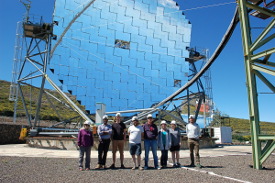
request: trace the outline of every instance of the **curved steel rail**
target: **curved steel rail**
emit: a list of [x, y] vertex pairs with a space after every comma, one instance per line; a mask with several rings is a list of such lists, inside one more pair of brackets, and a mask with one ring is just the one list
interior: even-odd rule
[[50, 54], [50, 58], [52, 57], [54, 52], [57, 47], [61, 42], [64, 36], [70, 28], [72, 25], [82, 14], [83, 13], [95, 2], [95, 0], [91, 0], [80, 12], [76, 14], [74, 18], [73, 18], [65, 29], [62, 33], [58, 40], [57, 41], [57, 42], [52, 49]]
[[[230, 24], [227, 29], [220, 43], [213, 54], [209, 60], [204, 66], [192, 79], [179, 89], [171, 95], [169, 96], [165, 99], [152, 107], [152, 108], [156, 108], [155, 109], [163, 105], [167, 102], [171, 100], [182, 92], [187, 89], [201, 77], [214, 62], [223, 50], [230, 39], [239, 21], [238, 10], [238, 9], [236, 6], [235, 12]], [[143, 112], [137, 115], [138, 118], [141, 119], [143, 118], [148, 114], [156, 112], [156, 110], [152, 110], [152, 111]], [[128, 120], [123, 123], [130, 123], [131, 121], [132, 120]]]
[[188, 88], [201, 77], [214, 62], [219, 55], [222, 51], [230, 39], [234, 31], [236, 26], [239, 21], [238, 13], [238, 9], [236, 8], [234, 15], [228, 28], [220, 43], [213, 54], [209, 60], [204, 66], [192, 79], [179, 89], [171, 95], [156, 105], [151, 108], [156, 108], [171, 100], [182, 92]]

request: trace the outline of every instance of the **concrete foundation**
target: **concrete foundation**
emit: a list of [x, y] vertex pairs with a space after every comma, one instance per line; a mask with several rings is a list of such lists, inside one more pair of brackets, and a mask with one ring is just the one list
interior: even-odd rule
[[[75, 138], [61, 137], [28, 137], [27, 139], [26, 137], [27, 143], [28, 145], [32, 147], [48, 148], [55, 149], [74, 150], [78, 149], [77, 143], [77, 139]], [[200, 148], [212, 148], [216, 146], [215, 142], [216, 138], [213, 138], [205, 137], [200, 139]], [[182, 137], [181, 142], [181, 149], [188, 149], [187, 138], [188, 137]], [[98, 143], [98, 137], [94, 137], [95, 145], [94, 143], [93, 149], [97, 151]], [[125, 151], [129, 149], [128, 141], [127, 140], [124, 147]], [[112, 145], [110, 145], [110, 150], [112, 149]]]

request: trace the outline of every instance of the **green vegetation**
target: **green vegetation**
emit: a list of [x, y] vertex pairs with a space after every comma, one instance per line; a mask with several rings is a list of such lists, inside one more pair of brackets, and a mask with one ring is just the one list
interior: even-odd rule
[[251, 141], [251, 136], [249, 135], [243, 135], [245, 136], [233, 134], [232, 136], [232, 140], [235, 141], [243, 142], [247, 141]]
[[[248, 119], [230, 118], [231, 119], [227, 119], [227, 121], [226, 126], [230, 126], [232, 129], [234, 134], [245, 136], [246, 135], [250, 135], [250, 123]], [[275, 135], [275, 123], [265, 122], [260, 122], [260, 130], [262, 134], [266, 134]], [[248, 138], [250, 138], [249, 136]]]
[[[50, 106], [52, 105], [48, 101], [45, 94], [43, 94], [41, 106], [40, 117], [41, 120], [60, 121], [60, 120], [69, 119], [74, 117], [78, 115], [74, 112], [73, 111], [56, 100], [50, 97], [52, 103], [55, 108], [55, 109]], [[14, 102], [9, 100], [10, 86], [10, 82], [0, 80], [0, 115], [5, 116], [13, 116], [14, 112]], [[23, 91], [26, 103], [26, 106], [30, 115], [31, 115], [33, 118], [36, 111], [36, 105], [39, 92], [38, 88], [25, 85], [26, 86], [22, 86], [22, 91]], [[21, 116], [19, 117], [25, 116], [25, 112], [23, 106], [21, 98], [19, 98], [17, 108], [17, 116]], [[46, 91], [48, 92], [55, 96], [56, 98], [60, 99], [62, 98], [57, 92], [49, 90]], [[69, 94], [66, 94], [76, 103], [77, 103], [75, 97]], [[84, 107], [79, 105], [78, 106], [83, 109], [84, 109]], [[56, 111], [58, 111], [59, 115], [58, 115]]]
[[[194, 99], [190, 101], [190, 109], [189, 109], [192, 113], [192, 111], [196, 111], [197, 107], [196, 104], [196, 100]], [[187, 104], [186, 104], [182, 106], [181, 109], [183, 114], [187, 114], [188, 112], [188, 108]], [[203, 112], [199, 111], [199, 115], [203, 115]], [[207, 117], [207, 114], [206, 115]]]

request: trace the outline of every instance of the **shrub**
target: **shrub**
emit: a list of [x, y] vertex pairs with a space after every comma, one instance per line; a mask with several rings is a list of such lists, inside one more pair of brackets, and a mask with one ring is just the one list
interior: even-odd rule
[[241, 142], [246, 141], [244, 137], [240, 135], [232, 135], [232, 139], [237, 140]]
[[7, 116], [13, 116], [14, 112], [10, 110], [6, 109], [5, 109], [1, 111], [0, 110], [0, 115]]
[[251, 135], [247, 135], [243, 136], [244, 140], [247, 141], [251, 141]]

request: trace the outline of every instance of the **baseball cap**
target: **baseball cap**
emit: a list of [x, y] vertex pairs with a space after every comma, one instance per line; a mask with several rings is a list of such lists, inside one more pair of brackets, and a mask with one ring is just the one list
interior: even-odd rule
[[106, 115], [104, 115], [102, 119], [108, 119], [108, 116]]
[[149, 118], [152, 118], [152, 114], [148, 114], [147, 116], [147, 120]]
[[138, 119], [135, 115], [133, 118], [132, 116], [132, 121], [138, 121]]
[[116, 113], [116, 117], [118, 116], [122, 116], [121, 115], [120, 113]]
[[174, 120], [172, 120], [170, 124], [172, 124], [176, 125], [176, 121]]
[[165, 120], [164, 120], [162, 121], [161, 122], [161, 126], [163, 124], [167, 124]]

